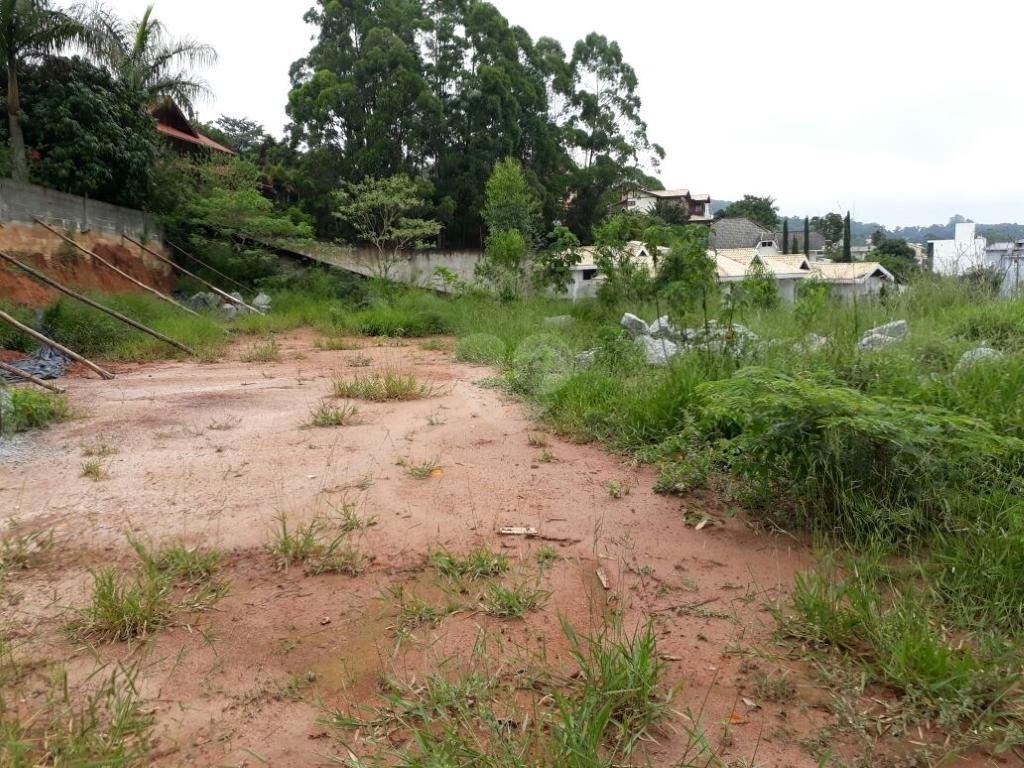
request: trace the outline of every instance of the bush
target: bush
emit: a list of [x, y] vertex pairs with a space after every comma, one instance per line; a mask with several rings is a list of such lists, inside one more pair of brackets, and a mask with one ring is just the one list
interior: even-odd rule
[[456, 348], [455, 356], [458, 361], [490, 365], [498, 364], [504, 359], [506, 350], [504, 342], [498, 337], [488, 334], [473, 334], [460, 339]]
[[[0, 322], [0, 349], [16, 351], [28, 353], [33, 351], [38, 347], [38, 343], [30, 336], [5, 323]], [[34, 326], [33, 311], [26, 307], [16, 306], [0, 301], [0, 310], [4, 311], [25, 325], [30, 327]]]
[[1024, 441], [998, 435], [986, 423], [937, 408], [915, 405], [895, 399], [871, 398], [855, 390], [777, 374], [761, 368], [749, 368], [728, 380], [707, 383], [698, 388], [704, 401], [705, 427], [714, 435], [726, 436], [733, 470], [762, 498], [793, 501], [802, 522], [814, 529], [856, 539], [881, 534], [886, 541], [904, 544], [949, 522], [949, 498], [965, 487], [979, 493], [1019, 476], [1024, 463]]
[[29, 389], [17, 388], [8, 390], [12, 405], [12, 417], [5, 423], [0, 423], [0, 432], [15, 432], [41, 428], [53, 422], [67, 419], [70, 415], [70, 406], [65, 396]]

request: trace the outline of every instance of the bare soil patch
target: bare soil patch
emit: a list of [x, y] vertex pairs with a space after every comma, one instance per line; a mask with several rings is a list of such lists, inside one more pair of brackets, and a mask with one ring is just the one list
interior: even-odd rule
[[[36, 435], [15, 464], [0, 464], [0, 508], [4, 520], [16, 518], [29, 528], [52, 529], [56, 544], [38, 567], [10, 575], [0, 605], [2, 629], [23, 659], [65, 662], [80, 678], [102, 662], [138, 661], [140, 693], [156, 717], [157, 765], [328, 765], [347, 754], [320, 720], [328, 711], [374, 701], [382, 674], [411, 677], [458, 665], [483, 630], [497, 638], [495, 661], [515, 672], [539, 663], [572, 671], [558, 617], [563, 616], [584, 632], [594, 631], [611, 611], [620, 612], [627, 627], [653, 616], [671, 685], [683, 685], [674, 707], [698, 715], [724, 762], [755, 759], [758, 766], [813, 766], [817, 762], [795, 742], [824, 723], [828, 715], [805, 703], [826, 696], [802, 691], [803, 705], [758, 697], [756, 678], [786, 670], [770, 653], [773, 622], [764, 605], [785, 597], [795, 571], [810, 564], [809, 554], [791, 539], [754, 530], [740, 516], [716, 515], [719, 524], [694, 529], [692, 511], [708, 508], [697, 498], [682, 501], [653, 494], [654, 474], [599, 450], [544, 434], [521, 404], [477, 383], [489, 370], [453, 363], [449, 353], [367, 342], [357, 351], [317, 350], [311, 332], [282, 336], [279, 362], [240, 363], [249, 342], [239, 342], [224, 362], [126, 366], [112, 383], [77, 376], [66, 381], [78, 418]], [[135, 562], [127, 534], [154, 544], [179, 542], [223, 549], [231, 593], [210, 612], [181, 616], [143, 642], [86, 648], [65, 636], [68, 608], [86, 601], [91, 568]], [[537, 576], [536, 553], [547, 545], [558, 554], [538, 583], [552, 598], [542, 610], [508, 622], [485, 615], [471, 595], [457, 613], [396, 640], [396, 604], [382, 595], [397, 586], [426, 599], [444, 598], [426, 555], [441, 548], [462, 554], [480, 546], [508, 555], [514, 569]], [[360, 575], [310, 575], [300, 563], [283, 570], [266, 550], [280, 513], [297, 526], [346, 507], [373, 523], [352, 536], [369, 561]], [[359, 422], [329, 429], [304, 426], [337, 379], [385, 370], [401, 370], [435, 386], [431, 397], [397, 402], [358, 402]], [[676, 765], [685, 743], [683, 714], [645, 752], [654, 766]], [[102, 480], [81, 477], [84, 451], [105, 444]], [[548, 541], [498, 535], [508, 525], [536, 528]], [[432, 463], [434, 469], [417, 478], [408, 467]], [[372, 358], [369, 367], [348, 365], [358, 355]]]

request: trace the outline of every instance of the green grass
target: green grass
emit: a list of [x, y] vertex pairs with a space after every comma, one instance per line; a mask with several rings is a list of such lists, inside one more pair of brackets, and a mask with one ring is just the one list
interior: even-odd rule
[[421, 381], [413, 374], [389, 369], [384, 371], [348, 379], [337, 379], [334, 383], [334, 395], [337, 397], [382, 402], [389, 401], [402, 401], [426, 398], [436, 394], [436, 389], [433, 385]]
[[98, 459], [90, 459], [82, 463], [81, 472], [81, 477], [90, 479], [94, 481], [99, 481], [104, 479], [108, 476], [102, 462]]
[[19, 432], [43, 428], [52, 423], [66, 420], [71, 417], [71, 407], [65, 396], [26, 388], [12, 388], [7, 390], [11, 398], [13, 411], [0, 425], [0, 433]]
[[482, 333], [465, 336], [460, 339], [456, 347], [455, 356], [457, 361], [488, 365], [495, 365], [503, 362], [506, 352], [505, 343], [499, 338], [490, 334]]
[[78, 640], [118, 642], [151, 636], [169, 623], [179, 613], [207, 610], [227, 594], [227, 583], [218, 577], [222, 556], [215, 551], [171, 545], [152, 551], [139, 541], [128, 539], [139, 560], [139, 567], [131, 574], [111, 565], [93, 573], [89, 604], [77, 610], [67, 629]]
[[275, 517], [276, 525], [267, 549], [281, 569], [288, 569], [294, 565], [303, 564], [311, 575], [333, 574], [358, 575], [366, 570], [373, 559], [357, 548], [350, 540], [351, 534], [371, 524], [370, 520], [343, 514], [339, 519], [317, 517], [305, 524], [292, 525], [285, 513], [278, 513]]
[[445, 549], [437, 550], [430, 553], [428, 557], [430, 563], [441, 576], [452, 579], [468, 579], [472, 580], [500, 576], [510, 569], [507, 556], [493, 552], [485, 548], [478, 548], [465, 555], [455, 554]]
[[323, 400], [316, 409], [312, 410], [305, 426], [321, 428], [344, 426], [348, 426], [359, 423], [359, 408], [352, 404], [347, 403], [340, 406], [335, 406]]
[[506, 586], [496, 583], [490, 583], [485, 589], [481, 599], [481, 603], [484, 610], [488, 615], [503, 619], [522, 618], [527, 613], [539, 610], [545, 607], [550, 597], [550, 593], [532, 586], [524, 582], [517, 582]]
[[276, 339], [272, 338], [252, 344], [241, 356], [240, 361], [248, 363], [258, 362], [263, 363], [276, 362], [280, 361], [280, 346]]
[[[102, 667], [91, 674], [84, 684], [72, 688], [66, 670], [58, 667], [45, 690], [34, 690], [31, 707], [26, 707], [27, 692], [13, 686], [0, 685], [0, 763], [9, 768], [29, 768], [33, 766], [105, 766], [109, 768], [132, 768], [148, 764], [152, 745], [151, 731], [155, 720], [136, 691], [137, 667], [115, 667], [112, 671]], [[10, 665], [10, 660], [0, 658], [0, 666]]]
[[[69, 299], [61, 298], [46, 310], [44, 322], [52, 338], [85, 356], [109, 360], [144, 362], [186, 356], [180, 350], [132, 328], [96, 310]], [[193, 349], [201, 359], [211, 359], [221, 352], [228, 340], [228, 335], [215, 316], [192, 316], [148, 294], [98, 294], [90, 297]]]
[[424, 480], [440, 474], [441, 466], [439, 460], [435, 459], [428, 460], [420, 463], [413, 463], [408, 460], [403, 458], [398, 460], [398, 464], [403, 467], [408, 475], [415, 479]]
[[28, 569], [40, 561], [44, 555], [54, 549], [54, 539], [52, 530], [42, 531], [24, 530], [23, 525], [12, 518], [5, 525], [0, 535], [0, 580], [11, 571]]

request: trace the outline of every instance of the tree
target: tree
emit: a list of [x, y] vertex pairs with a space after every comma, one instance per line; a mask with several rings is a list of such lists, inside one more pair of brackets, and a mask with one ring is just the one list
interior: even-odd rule
[[719, 288], [715, 263], [708, 255], [709, 228], [699, 225], [687, 225], [675, 238], [661, 262], [657, 271], [656, 284], [678, 319], [699, 302], [706, 327], [708, 323], [708, 299]]
[[872, 233], [870, 237], [870, 244], [876, 247], [886, 240], [885, 232], [881, 229], [875, 229]]
[[799, 254], [799, 248], [797, 235], [793, 234], [791, 241], [790, 250], [789, 252], [793, 254]]
[[883, 237], [880, 241], [876, 243], [872, 253], [872, 258], [878, 261], [900, 281], [904, 282], [920, 269], [915, 258], [915, 252], [904, 239]]
[[16, 181], [28, 181], [29, 173], [23, 131], [21, 125], [21, 98], [18, 73], [29, 61], [45, 57], [72, 43], [87, 41], [90, 37], [90, 30], [83, 20], [83, 15], [79, 5], [63, 11], [53, 8], [48, 0], [0, 0], [0, 51], [6, 71], [7, 87], [8, 138], [11, 157], [11, 174]]
[[425, 201], [411, 179], [403, 174], [384, 179], [370, 178], [363, 182], [346, 184], [335, 196], [336, 206], [335, 215], [352, 227], [358, 238], [372, 246], [376, 251], [374, 267], [377, 276], [388, 279], [394, 266], [401, 261], [408, 258], [410, 249], [424, 247], [429, 239], [436, 238], [442, 226], [436, 221], [410, 215], [425, 208]]
[[527, 182], [519, 162], [511, 158], [506, 158], [496, 164], [485, 188], [485, 201], [482, 216], [489, 233], [510, 230], [517, 230], [529, 247], [534, 246], [539, 238], [541, 222], [539, 199]]
[[212, 124], [206, 127], [206, 133], [219, 142], [241, 155], [251, 155], [273, 140], [259, 123], [245, 118], [233, 118], [223, 115]]
[[803, 230], [804, 248], [804, 254], [808, 259], [810, 256], [810, 221], [808, 217], [805, 217]]
[[69, 193], [98, 199], [114, 204], [139, 208], [149, 207], [153, 186], [153, 166], [156, 156], [154, 124], [139, 96], [111, 79], [109, 74], [82, 59], [51, 58], [23, 69], [20, 85], [25, 105], [22, 111], [24, 137], [34, 156], [30, 177], [43, 185]]
[[97, 13], [95, 23], [99, 31], [96, 42], [91, 46], [98, 60], [108, 67], [118, 81], [140, 94], [152, 105], [163, 99], [170, 99], [190, 115], [195, 114], [194, 101], [209, 95], [209, 85], [193, 72], [194, 68], [213, 65], [218, 57], [212, 47], [189, 38], [171, 39], [163, 23], [153, 17], [153, 5], [149, 4], [140, 20], [125, 22], [111, 12], [102, 10]]
[[572, 267], [580, 263], [582, 259], [582, 254], [579, 249], [580, 241], [567, 227], [557, 226], [548, 236], [549, 243], [547, 248], [536, 256], [532, 265], [531, 278], [535, 288], [539, 290], [549, 289], [559, 294], [564, 293], [572, 280]]
[[843, 238], [844, 220], [842, 214], [831, 212], [822, 217], [812, 217], [811, 223], [815, 230], [821, 234], [825, 239], [826, 245], [831, 246], [839, 242]]
[[777, 207], [773, 198], [769, 196], [760, 197], [749, 195], [744, 195], [741, 201], [732, 202], [718, 213], [718, 218], [746, 218], [758, 224], [767, 229], [774, 231], [778, 224], [778, 218]]
[[843, 238], [842, 256], [840, 260], [843, 262], [848, 263], [852, 261], [852, 250], [851, 214], [848, 211], [844, 219]]
[[788, 254], [790, 252], [789, 233], [789, 225], [788, 218], [783, 220], [782, 239], [783, 243], [782, 244], [784, 254]]

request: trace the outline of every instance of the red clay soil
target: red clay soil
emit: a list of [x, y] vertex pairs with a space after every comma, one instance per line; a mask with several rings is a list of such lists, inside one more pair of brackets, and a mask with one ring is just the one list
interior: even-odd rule
[[[38, 253], [10, 253], [16, 258], [37, 269], [58, 282], [73, 289], [88, 292], [140, 292], [139, 288], [112, 270], [67, 244], [58, 255], [48, 256]], [[45, 286], [6, 261], [0, 264], [0, 296], [10, 303], [39, 307], [46, 307], [62, 294]], [[174, 285], [173, 277], [161, 271], [149, 270], [137, 255], [138, 249], [131, 250], [124, 246], [99, 243], [93, 246], [95, 253], [123, 271], [146, 284], [161, 290], [170, 290]]]
[[[502, 639], [492, 658], [515, 669], [545, 652], [548, 667], [570, 669], [558, 617], [563, 616], [584, 632], [597, 630], [609, 606], [623, 611], [627, 627], [652, 616], [668, 667], [667, 684], [682, 686], [674, 706], [696, 713], [726, 765], [813, 766], [819, 763], [796, 743], [828, 723], [825, 693], [794, 672], [802, 705], [757, 701], [753, 675], [786, 669], [772, 654], [773, 621], [764, 606], [787, 595], [795, 571], [810, 564], [809, 553], [788, 537], [760, 532], [737, 515], [696, 530], [683, 510], [719, 512], [701, 502], [655, 495], [652, 470], [634, 467], [592, 445], [581, 445], [544, 435], [555, 461], [539, 461], [543, 449], [529, 442], [540, 430], [522, 405], [476, 383], [489, 372], [411, 344], [346, 351], [317, 351], [310, 333], [284, 337], [280, 363], [239, 363], [246, 342], [217, 364], [182, 362], [130, 367], [111, 382], [77, 376], [66, 381], [77, 418], [41, 433], [0, 469], [1, 516], [55, 531], [58, 545], [42, 567], [16, 576], [10, 588], [21, 600], [0, 604], [3, 625], [23, 658], [65, 662], [80, 675], [94, 668], [97, 659], [62, 633], [68, 606], [83, 605], [91, 567], [132, 563], [127, 533], [154, 543], [204, 544], [226, 550], [231, 592], [213, 611], [180, 619], [142, 644], [105, 644], [94, 651], [101, 661], [134, 660], [140, 664], [140, 692], [157, 718], [157, 765], [320, 766], [348, 754], [318, 720], [326, 709], [373, 702], [380, 673], [411, 675], [464, 661], [481, 628]], [[461, 553], [479, 545], [504, 552], [527, 572], [542, 542], [499, 536], [504, 525], [532, 526], [557, 542], [560, 558], [543, 579], [551, 605], [523, 620], [503, 622], [469, 609], [423, 629], [399, 647], [388, 630], [395, 608], [380, 593], [398, 584], [429, 594], [428, 550], [442, 546]], [[306, 576], [300, 566], [280, 571], [265, 550], [278, 512], [304, 523], [346, 501], [378, 521], [356, 539], [375, 560], [363, 576]], [[362, 423], [341, 428], [305, 428], [310, 412], [330, 393], [332, 380], [388, 367], [411, 372], [440, 388], [433, 398], [399, 403], [360, 403]], [[676, 766], [687, 745], [681, 714], [646, 752], [653, 766]], [[118, 451], [103, 461], [107, 477], [99, 482], [82, 477], [83, 449], [103, 444]], [[415, 479], [395, 462], [436, 460], [442, 469], [427, 479]], [[620, 482], [629, 494], [612, 499], [608, 481]], [[371, 367], [351, 367], [357, 356], [371, 356]], [[610, 581], [607, 592], [596, 574], [600, 568]], [[305, 680], [297, 696], [288, 681]]]

